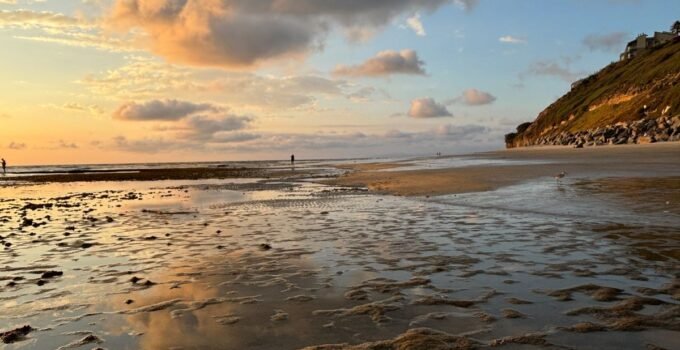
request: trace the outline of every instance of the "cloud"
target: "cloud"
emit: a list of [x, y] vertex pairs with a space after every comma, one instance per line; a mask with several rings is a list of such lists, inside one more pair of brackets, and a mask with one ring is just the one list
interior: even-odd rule
[[525, 44], [527, 43], [526, 39], [524, 39], [516, 37], [510, 35], [506, 35], [499, 38], [499, 41], [503, 43], [516, 44]]
[[213, 143], [226, 144], [238, 143], [255, 140], [261, 138], [262, 136], [258, 134], [248, 133], [242, 133], [240, 132], [236, 133], [232, 133], [218, 132], [213, 135], [211, 139]]
[[329, 132], [319, 131], [315, 133], [281, 133], [273, 132], [251, 133], [236, 131], [217, 133], [209, 140], [198, 141], [173, 137], [150, 137], [139, 139], [130, 139], [119, 137], [110, 142], [99, 144], [103, 148], [111, 148], [130, 152], [147, 153], [162, 152], [169, 154], [190, 151], [195, 152], [199, 151], [202, 156], [208, 159], [221, 156], [224, 152], [232, 152], [236, 154], [247, 154], [250, 158], [257, 154], [270, 159], [272, 154], [282, 154], [287, 157], [292, 151], [304, 157], [349, 157], [370, 154], [395, 155], [432, 153], [449, 149], [459, 152], [466, 152], [501, 146], [504, 128], [492, 128], [480, 125], [462, 125], [444, 124], [422, 131], [412, 132], [395, 129], [374, 133], [354, 132]]
[[416, 51], [408, 49], [398, 51], [391, 50], [379, 52], [378, 54], [359, 65], [352, 66], [340, 65], [334, 69], [333, 74], [341, 76], [364, 76], [371, 77], [386, 76], [394, 74], [405, 74], [424, 75], [425, 73], [423, 66], [424, 62], [419, 59]]
[[459, 96], [447, 102], [447, 104], [462, 103], [471, 106], [476, 106], [489, 104], [493, 103], [496, 99], [496, 97], [487, 92], [482, 91], [472, 88], [466, 90]]
[[453, 116], [444, 105], [437, 103], [434, 99], [430, 98], [420, 98], [412, 101], [410, 108], [408, 112], [408, 116], [414, 118], [428, 118], [445, 117], [449, 117]]
[[187, 117], [195, 113], [206, 111], [221, 111], [220, 107], [208, 103], [198, 104], [184, 101], [174, 100], [153, 100], [142, 103], [130, 102], [121, 105], [113, 114], [114, 119], [124, 120], [139, 121], [157, 120], [162, 121], [176, 121]]
[[118, 136], [113, 139], [113, 145], [105, 145], [102, 147], [130, 152], [141, 153], [155, 153], [173, 151], [184, 150], [188, 148], [187, 144], [174, 141], [168, 141], [162, 138], [147, 138], [132, 140], [130, 140], [124, 136]]
[[103, 114], [104, 110], [99, 106], [95, 104], [87, 105], [83, 105], [79, 103], [69, 102], [64, 104], [60, 106], [55, 107], [66, 110], [82, 112], [94, 114]]
[[21, 143], [12, 141], [12, 142], [8, 143], [10, 144], [6, 147], [12, 150], [22, 150], [28, 147], [27, 146], [25, 143]]
[[[19, 4], [20, 2], [19, 0], [0, 0], [0, 4], [15, 5]], [[49, 1], [47, 0], [23, 0], [22, 2], [26, 4], [43, 3]]]
[[583, 39], [583, 43], [586, 47], [592, 51], [600, 50], [603, 51], [612, 52], [623, 51], [624, 47], [628, 34], [624, 32], [614, 32], [612, 33], [599, 35], [597, 34], [592, 34], [587, 36]]
[[[371, 96], [372, 96], [378, 92], [377, 88], [371, 87], [364, 87], [355, 91], [348, 94], [347, 93], [347, 98], [348, 98], [353, 101], [358, 102], [364, 102], [369, 101]], [[386, 94], [386, 92], [382, 91], [380, 91], [381, 93]]]
[[185, 99], [203, 99], [210, 98], [240, 108], [249, 108], [258, 115], [264, 111], [279, 112], [283, 109], [308, 108], [315, 105], [320, 98], [336, 98], [341, 99], [350, 98], [350, 94], [365, 87], [355, 83], [351, 84], [342, 79], [333, 79], [317, 75], [275, 76], [271, 75], [262, 75], [246, 72], [231, 72], [217, 69], [203, 70], [181, 67], [145, 57], [133, 56], [127, 58], [128, 63], [121, 67], [85, 76], [77, 82], [93, 94], [108, 99], [131, 101], [162, 99], [168, 96], [181, 96]]
[[102, 36], [102, 34], [96, 31], [90, 33], [79, 31], [61, 31], [48, 28], [44, 28], [48, 35], [17, 35], [13, 38], [31, 41], [56, 44], [67, 46], [86, 48], [92, 48], [104, 51], [113, 52], [133, 52], [140, 50], [134, 47], [130, 41], [123, 38], [117, 38], [109, 36]]
[[471, 139], [475, 135], [482, 135], [490, 132], [492, 130], [486, 126], [476, 125], [470, 125], [456, 126], [448, 124], [438, 126], [433, 130], [434, 134], [440, 137], [466, 139]]
[[408, 27], [412, 29], [416, 35], [421, 36], [426, 36], [426, 32], [422, 23], [420, 19], [420, 15], [419, 13], [415, 13], [414, 15], [408, 18], [407, 18], [406, 22]]
[[574, 72], [570, 70], [568, 66], [562, 66], [559, 62], [555, 61], [547, 60], [549, 61], [540, 61], [532, 63], [527, 70], [523, 75], [548, 76], [556, 77], [570, 83], [576, 80], [585, 74], [581, 72]]
[[479, 1], [480, 0], [453, 0], [454, 4], [467, 11], [471, 11], [478, 5]]
[[54, 148], [57, 149], [77, 149], [80, 147], [75, 143], [71, 142], [67, 142], [61, 139], [60, 139], [57, 144]]
[[20, 27], [24, 28], [37, 27], [50, 27], [54, 28], [59, 27], [76, 27], [89, 26], [85, 21], [77, 18], [54, 12], [44, 11], [36, 11], [22, 9], [18, 10], [0, 10], [0, 27]]
[[196, 115], [187, 119], [184, 128], [189, 130], [179, 137], [199, 141], [207, 141], [212, 140], [215, 135], [219, 135], [222, 140], [230, 138], [234, 139], [234, 135], [230, 133], [226, 134], [225, 132], [229, 132], [241, 130], [247, 127], [253, 119], [252, 117], [231, 115], [220, 116], [216, 117], [200, 115]]
[[78, 47], [85, 47], [114, 52], [138, 51], [128, 35], [121, 36], [108, 32], [104, 34], [97, 20], [88, 19], [82, 16], [75, 17], [56, 12], [20, 9], [18, 10], [0, 10], [0, 28], [7, 28], [23, 30], [26, 34], [17, 34], [12, 38]]
[[[394, 0], [356, 1], [282, 0], [233, 0], [211, 1], [187, 0], [116, 0], [111, 8], [107, 22], [114, 28], [124, 31], [139, 29], [149, 41], [149, 49], [171, 61], [192, 65], [237, 68], [249, 67], [272, 60], [299, 57], [322, 48], [327, 33], [334, 27], [339, 27], [349, 33], [362, 33], [359, 37], [365, 37], [369, 33], [384, 27], [403, 14], [421, 11], [433, 12], [451, 0]], [[466, 9], [472, 8], [476, 2], [455, 0], [458, 5]]]

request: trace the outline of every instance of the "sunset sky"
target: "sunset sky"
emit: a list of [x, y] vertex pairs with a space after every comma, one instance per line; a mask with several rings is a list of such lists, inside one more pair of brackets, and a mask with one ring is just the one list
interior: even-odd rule
[[667, 30], [680, 13], [680, 1], [590, 0], [77, 0], [0, 0], [0, 155], [12, 165], [29, 164], [149, 162], [219, 160], [280, 159], [294, 153], [299, 159], [313, 158], [460, 153], [501, 148], [504, 135], [521, 122], [531, 120], [550, 103], [569, 90], [571, 82], [591, 74], [617, 58], [624, 45], [639, 33]]

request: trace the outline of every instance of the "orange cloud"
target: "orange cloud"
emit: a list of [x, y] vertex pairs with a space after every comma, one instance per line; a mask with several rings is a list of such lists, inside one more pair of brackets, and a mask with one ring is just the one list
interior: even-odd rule
[[276, 0], [116, 0], [108, 17], [108, 24], [120, 30], [140, 29], [145, 33], [151, 50], [171, 61], [198, 66], [214, 66], [234, 68], [254, 66], [265, 61], [291, 57], [299, 57], [322, 47], [325, 34], [334, 26], [339, 26], [351, 34], [360, 29], [365, 32], [385, 26], [393, 19], [403, 14], [421, 10], [432, 11], [449, 2], [449, 0], [392, 0], [360, 1]]
[[396, 51], [390, 50], [379, 52], [376, 56], [369, 59], [365, 62], [359, 65], [352, 66], [340, 65], [332, 72], [336, 75], [347, 76], [367, 76], [371, 77], [380, 76], [385, 76], [395, 74], [407, 74], [424, 75], [425, 72], [423, 68], [424, 62], [419, 59], [417, 54], [414, 50], [406, 49], [407, 50]]

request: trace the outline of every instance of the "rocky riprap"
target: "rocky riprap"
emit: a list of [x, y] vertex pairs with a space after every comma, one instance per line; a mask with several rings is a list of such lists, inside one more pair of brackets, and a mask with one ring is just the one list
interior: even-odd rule
[[[586, 146], [614, 145], [627, 144], [638, 144], [673, 141], [680, 141], [680, 116], [662, 117], [655, 119], [642, 119], [631, 123], [621, 122], [615, 124], [584, 131], [572, 132], [565, 131], [558, 134], [554, 134], [545, 136], [541, 136], [534, 140], [524, 140], [522, 146], [543, 145], [555, 145], [572, 146], [579, 148]], [[517, 147], [516, 140], [511, 140], [512, 142], [506, 146], [510, 147]]]

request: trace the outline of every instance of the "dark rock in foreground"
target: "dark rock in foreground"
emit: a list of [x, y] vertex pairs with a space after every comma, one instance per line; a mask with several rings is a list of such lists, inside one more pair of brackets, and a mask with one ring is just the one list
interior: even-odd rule
[[34, 329], [29, 325], [25, 325], [25, 326], [11, 330], [6, 332], [0, 333], [0, 338], [4, 344], [10, 344], [20, 340], [30, 333]]

